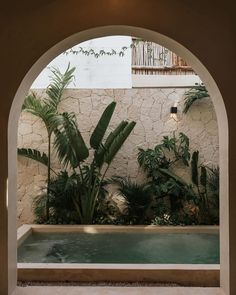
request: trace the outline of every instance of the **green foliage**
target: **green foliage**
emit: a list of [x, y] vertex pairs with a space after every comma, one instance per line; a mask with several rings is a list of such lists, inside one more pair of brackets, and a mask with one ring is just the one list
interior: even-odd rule
[[163, 178], [166, 179], [165, 170], [162, 171], [161, 169], [168, 169], [175, 164], [180, 161], [187, 166], [190, 158], [189, 145], [189, 141], [188, 137], [184, 134], [180, 132], [179, 137], [180, 138], [164, 136], [161, 144], [156, 145], [154, 149], [150, 149], [144, 150], [140, 148], [138, 155], [138, 162], [140, 166], [147, 172], [148, 176], [152, 178], [154, 182], [158, 182], [163, 180]]
[[[109, 146], [104, 155], [104, 162], [110, 165], [112, 161], [121, 147], [128, 137], [132, 131], [136, 124], [137, 123], [133, 121], [125, 125], [125, 127], [114, 137]], [[106, 148], [106, 144], [105, 147]], [[110, 138], [111, 140], [111, 137]]]
[[101, 144], [104, 136], [109, 124], [116, 106], [116, 104], [117, 103], [113, 102], [112, 103], [108, 105], [106, 109], [104, 111], [90, 138], [90, 146], [95, 149], [99, 149], [98, 148]]
[[22, 148], [18, 148], [18, 154], [19, 156], [23, 156], [30, 159], [34, 160], [46, 166], [48, 166], [48, 157], [43, 151], [42, 153], [37, 150], [33, 149]]
[[192, 156], [191, 164], [192, 170], [192, 181], [194, 185], [195, 192], [195, 196], [194, 200], [196, 204], [199, 208], [199, 212], [198, 221], [201, 223], [205, 224], [218, 223], [219, 221], [218, 217], [219, 209], [219, 168], [211, 168], [207, 166], [201, 165], [198, 164], [199, 158], [199, 152], [195, 151]]
[[[111, 163], [117, 153], [135, 126], [135, 122], [130, 122], [124, 121], [119, 124], [115, 130], [110, 133], [104, 143], [102, 142], [106, 132], [116, 105], [113, 101], [104, 111], [98, 123], [93, 132], [90, 140], [92, 151], [94, 156], [90, 165], [83, 162], [88, 159], [90, 150], [86, 145], [80, 132], [77, 125], [75, 114], [69, 113], [56, 114], [51, 121], [55, 137], [54, 146], [59, 161], [65, 168], [73, 171], [73, 174], [69, 177], [67, 171], [61, 172], [56, 180], [50, 181], [46, 195], [48, 199], [47, 207], [51, 214], [51, 217], [57, 220], [60, 215], [66, 216], [65, 212], [69, 212], [73, 212], [73, 216], [77, 218], [76, 223], [90, 224], [93, 223], [95, 213], [97, 209], [99, 199], [104, 198], [104, 186], [105, 182], [104, 178]], [[65, 201], [69, 202], [70, 207], [63, 205]], [[59, 208], [59, 203], [64, 211]], [[40, 207], [40, 201], [36, 204]], [[102, 168], [106, 164], [105, 170]], [[44, 203], [42, 197], [42, 205]]]
[[63, 113], [61, 116], [61, 123], [55, 131], [54, 149], [55, 148], [59, 160], [63, 165], [66, 168], [69, 164], [73, 169], [79, 166], [80, 162], [84, 161], [89, 155], [89, 151], [77, 126], [76, 120], [74, 114]]
[[202, 84], [201, 84], [192, 88], [185, 93], [184, 107], [183, 112], [184, 113], [186, 114], [189, 110], [195, 101], [200, 100], [204, 98], [209, 97], [209, 95], [208, 91], [204, 85]]
[[120, 132], [124, 130], [124, 129], [128, 124], [128, 122], [126, 121], [122, 121], [116, 128], [114, 131], [110, 132], [110, 133], [106, 140], [104, 144], [101, 144], [97, 150], [95, 150], [94, 159], [97, 166], [100, 167], [102, 166], [104, 162], [105, 156], [110, 148], [111, 145]]
[[58, 125], [60, 116], [58, 113], [57, 108], [60, 101], [63, 93], [65, 89], [72, 80], [75, 68], [70, 68], [69, 64], [66, 70], [63, 74], [57, 69], [53, 67], [52, 72], [51, 82], [48, 87], [46, 92], [48, 96], [47, 98], [38, 97], [35, 93], [31, 93], [26, 97], [23, 105], [22, 110], [31, 114], [41, 119], [44, 124], [47, 131], [48, 137], [48, 154], [41, 154], [40, 151], [27, 149], [18, 149], [18, 154], [22, 156], [30, 157], [35, 160], [45, 165], [47, 162], [47, 168], [48, 172], [47, 179], [47, 194], [46, 211], [47, 219], [49, 219], [49, 189], [51, 178], [51, 138], [53, 133], [56, 129]]
[[51, 82], [49, 85], [46, 90], [47, 96], [48, 94], [48, 99], [45, 99], [44, 102], [47, 105], [51, 108], [53, 108], [56, 113], [57, 109], [62, 97], [64, 91], [69, 84], [73, 81], [74, 77], [74, 75], [75, 67], [70, 68], [70, 64], [68, 64], [68, 66], [64, 73], [61, 73], [59, 69], [52, 67], [51, 70], [52, 74], [51, 78]]
[[[67, 114], [62, 115], [66, 118], [55, 133], [55, 142], [54, 146], [57, 152], [59, 160], [65, 167], [69, 164], [74, 170], [78, 168], [78, 172], [80, 176], [80, 183], [77, 185], [81, 187], [76, 197], [73, 197], [73, 202], [80, 219], [80, 222], [84, 224], [92, 224], [98, 200], [101, 196], [101, 191], [106, 173], [113, 159], [135, 126], [135, 122], [131, 122], [129, 123], [125, 121], [118, 125], [116, 129], [108, 135], [107, 139], [104, 144], [102, 142], [117, 103], [113, 102], [107, 106], [94, 130], [90, 139], [90, 144], [92, 145], [94, 157], [90, 165], [83, 164], [83, 161], [87, 159], [89, 155], [89, 150], [86, 146], [84, 141], [79, 131], [74, 117], [72, 118]], [[103, 169], [104, 164], [106, 164], [106, 168]]]
[[[199, 152], [195, 151], [190, 156], [189, 145], [189, 140], [187, 136], [182, 133], [177, 139], [174, 135], [172, 138], [167, 136], [163, 138], [162, 142], [153, 149], [139, 150], [138, 160], [139, 164], [146, 172], [155, 193], [157, 201], [156, 209], [157, 215], [156, 223], [167, 222], [171, 224], [176, 222], [188, 224], [207, 224], [218, 223], [217, 218], [218, 206], [217, 201], [219, 198], [219, 182], [217, 182], [217, 169], [210, 169], [209, 167], [199, 164]], [[176, 166], [180, 164], [185, 165], [187, 169], [190, 161], [190, 170], [189, 168], [191, 182], [189, 183], [178, 175], [175, 171]], [[166, 208], [165, 212], [159, 213], [159, 206]], [[189, 205], [193, 209], [188, 213], [184, 212]]]
[[192, 155], [191, 164], [191, 178], [194, 185], [198, 186], [199, 182], [198, 165], [199, 155], [199, 151], [194, 151]]
[[[37, 196], [34, 201], [33, 205], [37, 223], [47, 223], [60, 224], [67, 223], [65, 224], [72, 223], [77, 223], [79, 218], [73, 204], [73, 196], [76, 196], [78, 192], [77, 179], [78, 176], [75, 173], [69, 176], [68, 172], [62, 170], [57, 177], [52, 179], [50, 183], [49, 190], [49, 196], [47, 196], [47, 193]], [[50, 217], [48, 221], [46, 217], [45, 206], [47, 197], [49, 197]]]
[[148, 211], [151, 206], [153, 198], [153, 192], [151, 184], [138, 184], [129, 178], [118, 176], [113, 176], [109, 182], [118, 186], [118, 190], [125, 199], [128, 205], [128, 214], [124, 218], [125, 222], [129, 224], [144, 224], [148, 222], [150, 223], [150, 218], [148, 215]]

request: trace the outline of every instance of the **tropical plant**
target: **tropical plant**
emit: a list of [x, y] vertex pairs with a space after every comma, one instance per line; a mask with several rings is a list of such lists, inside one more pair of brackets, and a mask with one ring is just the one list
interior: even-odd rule
[[43, 98], [39, 97], [36, 93], [32, 92], [25, 98], [24, 103], [22, 107], [22, 111], [30, 113], [37, 117], [41, 119], [47, 131], [48, 146], [47, 153], [42, 153], [37, 150], [28, 148], [24, 148], [18, 149], [18, 155], [30, 158], [39, 162], [47, 167], [47, 195], [45, 204], [46, 208], [46, 218], [49, 219], [49, 197], [50, 193], [49, 190], [51, 178], [51, 142], [52, 136], [57, 126], [59, 118], [58, 107], [65, 89], [73, 79], [73, 74], [75, 70], [75, 67], [70, 68], [70, 63], [64, 73], [61, 73], [57, 68], [52, 68], [51, 72], [52, 72], [51, 82], [46, 90], [47, 97]]
[[[34, 211], [36, 218], [36, 223], [43, 223], [47, 220], [47, 223], [53, 223], [57, 224], [64, 223], [76, 223], [79, 217], [74, 207], [72, 199], [73, 195], [76, 195], [78, 191], [76, 177], [78, 176], [74, 173], [70, 176], [67, 171], [61, 171], [56, 177], [51, 179], [49, 187], [49, 196], [47, 192], [43, 193], [39, 195], [34, 199], [33, 206]], [[46, 217], [45, 204], [47, 199], [48, 199], [50, 211], [50, 217], [48, 221]]]
[[176, 210], [180, 208], [181, 202], [179, 202], [179, 198], [186, 194], [187, 184], [183, 185], [183, 180], [174, 173], [173, 169], [177, 163], [181, 163], [186, 166], [188, 166], [190, 157], [189, 146], [189, 141], [188, 137], [184, 133], [180, 133], [178, 138], [175, 136], [172, 137], [164, 136], [162, 141], [160, 144], [156, 145], [154, 149], [146, 149], [148, 150], [139, 149], [138, 160], [139, 164], [147, 173], [147, 175], [151, 180], [154, 191], [157, 198], [162, 199], [168, 197], [171, 205], [172, 210]]
[[218, 212], [219, 204], [219, 168], [211, 168], [207, 166], [201, 165], [198, 164], [199, 160], [199, 153], [200, 152], [196, 151], [192, 153], [191, 168], [192, 182], [195, 187], [196, 197], [194, 199], [199, 208], [199, 216], [200, 222], [205, 223], [211, 223], [212, 219], [218, 219], [212, 216], [212, 209]]
[[195, 101], [200, 100], [204, 98], [209, 97], [209, 95], [208, 91], [205, 86], [206, 85], [200, 84], [198, 84], [194, 87], [193, 87], [189, 90], [185, 92], [184, 106], [183, 113], [187, 113], [192, 105]]
[[143, 224], [151, 220], [149, 215], [148, 217], [149, 210], [151, 206], [153, 199], [153, 195], [152, 186], [148, 183], [143, 184], [139, 184], [132, 180], [128, 177], [114, 176], [109, 180], [109, 183], [113, 184], [118, 186], [119, 193], [123, 196], [127, 203], [128, 207], [128, 214], [126, 214], [124, 219], [127, 223], [132, 224]]
[[[188, 223], [191, 222], [203, 224], [210, 224], [219, 222], [219, 169], [218, 167], [214, 168], [211, 168], [205, 165], [199, 163], [199, 151], [193, 151], [191, 159], [191, 183], [188, 183], [175, 174], [171, 173], [168, 169], [162, 169], [162, 172], [170, 176], [179, 186], [181, 193], [185, 197], [181, 199], [186, 203], [181, 208], [184, 214], [185, 219]], [[184, 209], [185, 206], [189, 201], [193, 203], [197, 209], [192, 219], [186, 213]]]
[[[219, 173], [218, 168], [210, 168], [207, 166], [199, 163], [199, 151], [194, 151], [191, 156], [189, 149], [189, 138], [185, 135], [180, 133], [179, 138], [173, 137], [174, 138], [164, 137], [161, 143], [157, 145], [154, 149], [139, 150], [138, 159], [139, 165], [146, 171], [151, 183], [157, 199], [157, 206], [156, 210], [158, 217], [155, 222], [170, 222], [170, 224], [178, 222], [187, 224], [196, 223], [204, 223], [208, 224], [213, 222], [217, 223], [217, 210], [218, 206], [217, 201], [219, 197]], [[187, 167], [190, 163], [190, 175], [191, 181], [186, 181], [176, 174], [175, 166], [181, 163]], [[191, 215], [193, 211], [195, 216], [189, 216], [185, 207], [191, 207]], [[161, 213], [158, 207], [165, 208]], [[170, 202], [170, 209], [165, 205]], [[196, 211], [193, 207], [200, 209]], [[212, 212], [215, 211], [214, 218]]]
[[219, 224], [219, 168], [218, 166], [214, 167], [210, 167], [206, 166], [207, 170], [208, 173], [206, 174], [208, 175], [207, 182], [208, 189], [209, 193], [208, 195], [210, 206], [211, 219], [215, 224]]
[[174, 134], [173, 137], [165, 136], [160, 144], [156, 145], [154, 149], [148, 149], [146, 150], [139, 148], [138, 158], [138, 162], [140, 166], [147, 172], [148, 176], [157, 181], [158, 181], [164, 176], [162, 171], [159, 169], [168, 169], [173, 166], [180, 160], [184, 165], [188, 166], [190, 157], [189, 146], [189, 138], [183, 133], [179, 133], [178, 139]]
[[[104, 184], [104, 179], [107, 171], [110, 166], [112, 161], [121, 147], [132, 131], [136, 123], [132, 121], [132, 122], [123, 121], [104, 139], [107, 129], [115, 109], [116, 103], [112, 102], [107, 106], [102, 115], [90, 138], [90, 149], [86, 145], [78, 128], [74, 114], [63, 113], [62, 115], [63, 119], [55, 132], [55, 137], [54, 146], [60, 162], [65, 168], [68, 166], [78, 175], [76, 179], [78, 190], [78, 194], [72, 198], [81, 223], [86, 224], [91, 224], [93, 221], [94, 215], [98, 200], [101, 196], [101, 190]], [[84, 161], [88, 159], [90, 150], [92, 149], [93, 157], [91, 164], [85, 164]]]

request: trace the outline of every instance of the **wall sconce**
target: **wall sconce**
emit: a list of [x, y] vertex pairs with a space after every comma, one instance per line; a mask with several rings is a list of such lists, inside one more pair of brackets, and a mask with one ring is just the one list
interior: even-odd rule
[[177, 106], [172, 106], [170, 109], [170, 116], [174, 121], [178, 122], [177, 113]]
[[172, 106], [170, 110], [170, 113], [173, 114], [177, 114], [177, 107], [176, 106]]

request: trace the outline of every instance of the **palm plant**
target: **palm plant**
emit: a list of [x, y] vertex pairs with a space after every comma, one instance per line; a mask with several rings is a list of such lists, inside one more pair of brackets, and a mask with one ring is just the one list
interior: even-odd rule
[[144, 224], [147, 219], [148, 219], [147, 212], [150, 207], [153, 200], [153, 193], [152, 186], [148, 183], [143, 184], [139, 184], [131, 180], [129, 177], [113, 176], [109, 181], [109, 183], [117, 185], [119, 193], [123, 196], [126, 201], [128, 205], [128, 213], [127, 217], [129, 222], [136, 224]]
[[208, 91], [204, 85], [202, 84], [201, 84], [192, 88], [188, 91], [185, 93], [185, 97], [183, 113], [185, 113], [186, 114], [194, 102], [201, 99], [208, 97], [209, 97], [209, 95]]
[[[70, 175], [67, 171], [61, 171], [56, 177], [52, 177], [49, 188], [50, 188], [49, 202], [50, 212], [50, 219], [48, 222], [57, 224], [60, 223], [71, 223], [71, 222], [75, 223], [78, 219], [78, 215], [74, 207], [72, 199], [74, 195], [78, 194], [77, 179], [77, 175], [74, 173]], [[48, 196], [47, 191], [37, 196], [34, 200], [33, 205], [34, 213], [36, 217], [36, 223], [43, 223], [45, 220], [45, 204], [47, 200]]]
[[[112, 161], [119, 150], [132, 131], [136, 123], [132, 121], [133, 122], [122, 121], [107, 137], [104, 141], [104, 137], [116, 106], [114, 101], [107, 106], [102, 115], [90, 138], [90, 149], [86, 145], [80, 132], [77, 126], [76, 120], [73, 114], [64, 113], [62, 122], [55, 132], [55, 140], [54, 144], [60, 163], [65, 167], [70, 166], [73, 171], [78, 171], [77, 185], [79, 189], [78, 195], [72, 199], [79, 216], [80, 222], [84, 224], [89, 224], [93, 222], [94, 214], [98, 199], [101, 194], [101, 190], [103, 186], [106, 173]], [[93, 159], [90, 165], [82, 163], [88, 158], [91, 149], [93, 153]]]
[[[51, 144], [52, 134], [56, 135], [53, 143], [58, 159], [65, 169], [69, 168], [72, 173], [73, 183], [76, 182], [76, 193], [73, 193], [71, 200], [78, 215], [81, 223], [92, 223], [95, 209], [99, 198], [103, 193], [104, 179], [106, 173], [113, 159], [133, 129], [136, 123], [132, 122], [122, 121], [108, 136], [104, 141], [104, 137], [116, 106], [115, 101], [107, 106], [91, 136], [90, 141], [90, 149], [86, 145], [77, 125], [75, 113], [59, 113], [57, 109], [61, 99], [64, 90], [73, 78], [73, 73], [75, 69], [68, 67], [63, 75], [57, 69], [53, 69], [52, 83], [48, 87], [46, 91], [49, 99], [41, 99], [32, 93], [26, 97], [23, 107], [23, 111], [26, 111], [40, 118], [43, 122], [47, 131], [48, 137], [48, 153], [41, 153], [39, 150], [22, 148], [18, 150], [18, 154], [37, 161], [47, 166], [48, 170], [47, 185], [47, 191], [44, 197], [42, 197], [41, 203], [45, 204], [46, 212], [46, 220], [49, 219], [50, 203], [56, 195], [66, 197], [66, 190], [58, 192], [55, 188], [55, 181], [51, 181], [51, 171], [53, 171], [51, 164]], [[93, 159], [91, 164], [87, 165], [83, 163], [89, 156], [89, 150], [93, 151]], [[56, 183], [60, 180], [61, 176], [59, 173]]]
[[18, 149], [18, 155], [30, 158], [39, 162], [47, 166], [47, 189], [46, 212], [46, 218], [49, 219], [49, 190], [51, 178], [51, 143], [52, 135], [56, 128], [60, 118], [58, 111], [58, 106], [61, 100], [63, 93], [65, 89], [72, 80], [74, 76], [73, 75], [75, 68], [70, 68], [69, 64], [66, 70], [63, 74], [57, 68], [52, 68], [52, 73], [51, 82], [47, 88], [46, 93], [48, 97], [43, 99], [39, 97], [34, 93], [30, 93], [25, 99], [22, 109], [24, 111], [32, 114], [37, 117], [41, 119], [47, 131], [48, 145], [47, 154], [34, 149], [24, 148]]

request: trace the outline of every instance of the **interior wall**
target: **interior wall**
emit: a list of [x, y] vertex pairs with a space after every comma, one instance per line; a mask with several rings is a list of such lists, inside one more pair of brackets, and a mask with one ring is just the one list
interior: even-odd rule
[[[223, 219], [221, 225], [221, 258], [221, 285], [226, 294], [234, 295], [236, 291], [236, 283], [234, 279], [236, 275], [236, 236], [234, 232], [236, 224], [236, 218], [235, 214], [236, 206], [235, 192], [236, 188], [236, 158], [234, 154], [236, 147], [236, 139], [234, 135], [236, 120], [234, 112], [236, 102], [233, 95], [234, 91], [233, 87], [236, 74], [236, 62], [234, 58], [235, 48], [235, 25], [236, 21], [234, 16], [233, 1], [214, 1], [214, 5], [209, 1], [199, 0], [197, 3], [183, 0], [161, 1], [152, 0], [148, 1], [140, 0], [100, 0], [98, 8], [97, 1], [74, 0], [64, 1], [46, 1], [34, 2], [27, 0], [15, 3], [5, 2], [1, 3], [1, 42], [6, 46], [1, 46], [0, 51], [2, 59], [1, 66], [1, 79], [3, 87], [1, 93], [0, 128], [0, 164], [0, 263], [1, 267], [0, 288], [1, 294], [10, 294], [15, 287], [16, 271], [15, 259], [16, 245], [14, 241], [16, 237], [14, 215], [14, 200], [16, 165], [16, 128], [21, 105], [25, 95], [36, 76], [50, 60], [62, 51], [76, 43], [96, 37], [112, 34], [128, 34], [142, 37], [162, 44], [183, 57], [198, 72], [205, 83], [214, 99], [219, 127], [221, 178], [221, 209]], [[8, 188], [8, 167], [11, 167], [9, 177], [10, 184]], [[7, 207], [8, 194], [12, 200]], [[87, 30], [95, 27], [99, 27], [88, 32]], [[72, 35], [77, 34], [78, 39]], [[125, 27], [119, 26], [125, 23]]]

